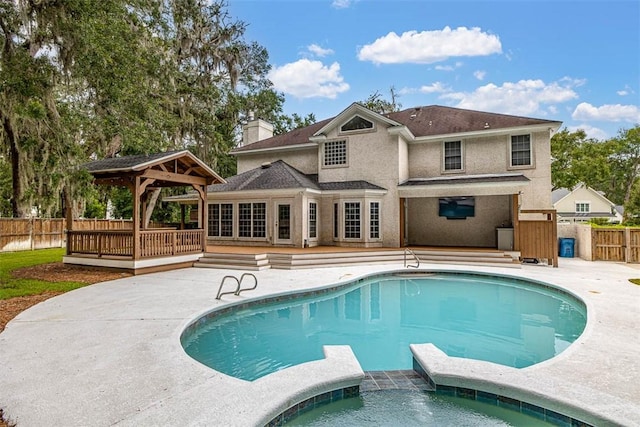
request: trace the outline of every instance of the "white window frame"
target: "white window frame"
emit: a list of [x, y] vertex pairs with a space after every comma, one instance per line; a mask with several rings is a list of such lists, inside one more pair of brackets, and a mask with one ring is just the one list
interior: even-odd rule
[[[531, 134], [518, 134], [510, 135], [509, 138], [508, 159], [509, 169], [529, 169], [535, 167], [534, 155], [533, 144], [533, 138]], [[512, 139], [519, 137], [523, 137], [527, 136], [529, 140], [529, 163], [521, 165], [513, 165], [513, 156], [514, 152], [513, 150], [514, 140]]]
[[[340, 134], [345, 134], [361, 132], [370, 132], [375, 131], [375, 124], [373, 121], [366, 118], [360, 115], [356, 114], [347, 120], [340, 126], [339, 131]], [[371, 127], [364, 128], [358, 129], [344, 130], [343, 127], [348, 123], [355, 119], [355, 118], [359, 118], [369, 123], [371, 123]]]
[[[591, 203], [590, 201], [575, 201], [575, 213], [591, 213], [590, 207]], [[586, 207], [586, 210], [582, 209], [579, 209], [579, 206]]]
[[[322, 168], [333, 168], [348, 167], [349, 159], [348, 139], [340, 139], [339, 140], [329, 141], [324, 142], [322, 148]], [[344, 144], [344, 163], [335, 163], [327, 164], [328, 157], [327, 155], [327, 151], [332, 145], [341, 143]], [[334, 153], [331, 153], [337, 157], [339, 156]]]
[[[370, 241], [377, 241], [382, 239], [382, 232], [381, 209], [381, 202], [378, 200], [368, 201], [368, 228], [367, 233]], [[377, 217], [375, 220], [377, 223], [377, 237], [372, 235], [374, 228], [373, 224], [374, 220], [372, 216], [372, 208], [374, 204], [377, 205]]]
[[[442, 173], [453, 173], [464, 172], [464, 142], [461, 140], [456, 140], [452, 141], [442, 141]], [[451, 143], [459, 143], [460, 147], [460, 153], [459, 151], [460, 161], [460, 168], [454, 169], [447, 169], [447, 144]]]
[[[263, 240], [267, 238], [268, 210], [268, 205], [266, 201], [239, 201], [236, 208], [237, 216], [237, 231], [236, 233], [239, 239], [246, 240]], [[249, 205], [249, 212], [250, 216], [248, 220], [249, 222], [249, 236], [241, 236], [240, 223], [242, 219], [239, 217], [241, 216], [240, 205]], [[263, 209], [262, 230], [264, 235], [260, 236], [256, 236], [256, 215], [256, 205], [263, 205]]]
[[[235, 225], [236, 208], [234, 202], [220, 202], [216, 203], [207, 203], [208, 215], [208, 238], [229, 239], [234, 238], [236, 229], [237, 229]], [[223, 235], [223, 226], [222, 209], [223, 205], [228, 206], [226, 205], [231, 205], [231, 235]], [[212, 212], [213, 206], [218, 205], [218, 216], [217, 220], [215, 220]], [[212, 224], [217, 221], [218, 234], [212, 234], [214, 230]], [[226, 222], [230, 221], [227, 218], [225, 221]]]
[[[362, 206], [363, 204], [361, 200], [347, 200], [342, 202], [342, 226], [343, 236], [345, 240], [350, 241], [363, 241], [363, 213]], [[357, 220], [358, 237], [347, 237], [347, 204], [352, 205], [357, 205], [358, 214], [358, 218], [353, 220], [349, 220], [350, 224], [353, 221], [354, 225]]]
[[[308, 204], [308, 232], [307, 230], [308, 236], [309, 241], [316, 241], [318, 238], [318, 223], [319, 213], [318, 209], [319, 205], [317, 201], [311, 199]], [[314, 211], [314, 218], [312, 218], [312, 204], [315, 208]], [[315, 235], [312, 235], [312, 231], [314, 232]]]

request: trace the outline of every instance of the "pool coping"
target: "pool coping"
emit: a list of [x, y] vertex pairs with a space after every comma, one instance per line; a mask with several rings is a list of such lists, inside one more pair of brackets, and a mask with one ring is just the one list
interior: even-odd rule
[[[257, 271], [261, 286], [250, 297], [230, 297], [218, 302], [214, 300], [216, 285], [223, 275], [239, 273], [230, 270], [190, 269], [132, 277], [76, 290], [37, 305], [14, 319], [0, 336], [0, 365], [9, 367], [0, 371], [0, 391], [0, 405], [8, 420], [23, 425], [63, 424], [68, 425], [153, 425], [162, 424], [205, 425], [213, 420], [224, 425], [264, 425], [280, 413], [315, 394], [323, 394], [331, 387], [348, 388], [360, 382], [364, 374], [349, 349], [326, 347], [326, 359], [295, 366], [251, 382], [235, 379], [205, 367], [187, 356], [179, 343], [180, 335], [189, 322], [214, 308], [304, 289], [309, 290], [352, 281], [357, 278], [401, 268], [396, 264], [353, 266], [299, 271]], [[597, 425], [640, 425], [640, 387], [632, 380], [638, 377], [634, 341], [640, 326], [640, 288], [627, 282], [628, 278], [640, 276], [640, 272], [630, 265], [563, 259], [559, 268], [526, 265], [517, 270], [491, 267], [427, 264], [420, 269], [426, 271], [449, 270], [492, 273], [541, 281], [563, 288], [585, 301], [589, 315], [588, 327], [578, 342], [550, 361], [512, 372], [490, 372], [489, 363], [461, 359], [462, 367], [456, 361], [442, 360], [428, 351], [426, 364], [442, 384], [461, 375], [500, 389], [512, 383], [527, 394], [522, 401], [530, 401], [530, 395], [539, 396], [540, 402], [555, 402], [569, 408], [577, 407], [600, 418]]]

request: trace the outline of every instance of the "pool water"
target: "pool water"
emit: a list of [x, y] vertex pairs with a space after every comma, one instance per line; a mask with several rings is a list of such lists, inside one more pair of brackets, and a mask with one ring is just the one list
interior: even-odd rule
[[326, 426], [363, 426], [367, 425], [384, 426], [401, 426], [405, 427], [418, 426], [436, 426], [440, 427], [453, 426], [483, 427], [492, 426], [531, 426], [542, 427], [555, 425], [526, 414], [480, 402], [462, 398], [436, 395], [431, 393], [403, 390], [387, 390], [385, 391], [366, 392], [357, 397], [342, 400], [314, 409], [287, 422], [287, 426], [321, 427]]
[[411, 343], [432, 343], [448, 355], [488, 361], [518, 368], [530, 366], [553, 357], [568, 347], [583, 332], [586, 322], [586, 312], [583, 304], [566, 293], [520, 280], [474, 274], [446, 273], [420, 275], [382, 276], [365, 280], [341, 290], [312, 297], [288, 300], [284, 303], [252, 306], [248, 309], [210, 318], [202, 325], [182, 337], [182, 344], [189, 355], [206, 365], [224, 373], [246, 380], [252, 380], [287, 367], [309, 361], [323, 359], [323, 345], [350, 345], [364, 371], [412, 369]]

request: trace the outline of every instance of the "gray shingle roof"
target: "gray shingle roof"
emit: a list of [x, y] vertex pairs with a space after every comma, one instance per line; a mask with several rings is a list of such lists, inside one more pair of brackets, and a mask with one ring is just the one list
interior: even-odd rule
[[137, 166], [158, 160], [181, 152], [185, 150], [178, 150], [146, 155], [135, 155], [102, 159], [83, 164], [82, 167], [91, 172], [114, 171], [122, 171], [131, 170]]
[[[402, 111], [386, 114], [384, 116], [407, 127], [415, 137], [455, 134], [467, 132], [494, 130], [546, 124], [556, 125], [560, 122], [555, 121], [471, 110], [434, 105], [406, 109]], [[256, 150], [271, 149], [309, 143], [309, 138], [336, 117], [332, 117], [303, 128], [269, 138], [235, 149], [233, 153], [239, 153]]]
[[411, 179], [399, 185], [402, 186], [411, 186], [442, 185], [444, 184], [449, 185], [462, 184], [485, 183], [512, 182], [526, 182], [530, 181], [528, 178], [521, 174], [494, 174], [452, 177], [447, 177], [425, 178]]
[[281, 160], [279, 160], [226, 179], [228, 183], [222, 184], [215, 184], [208, 187], [208, 192], [218, 192], [252, 190], [295, 189], [332, 190], [377, 189], [383, 190], [385, 189], [365, 181], [352, 181], [332, 183], [318, 183], [317, 175], [308, 175], [303, 173]]

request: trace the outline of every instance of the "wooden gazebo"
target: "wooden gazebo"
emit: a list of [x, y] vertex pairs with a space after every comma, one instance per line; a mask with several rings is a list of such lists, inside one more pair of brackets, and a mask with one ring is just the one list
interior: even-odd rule
[[[67, 238], [67, 254], [64, 258], [64, 263], [110, 267], [131, 270], [135, 272], [159, 270], [190, 264], [205, 252], [207, 231], [207, 186], [213, 183], [225, 183], [224, 179], [191, 153], [186, 150], [145, 155], [131, 156], [104, 159], [88, 163], [83, 166], [94, 176], [94, 184], [126, 187], [130, 189], [133, 200], [132, 229], [110, 230], [72, 230], [71, 209], [67, 208], [67, 222], [69, 226]], [[146, 215], [147, 200], [152, 192], [163, 187], [192, 186], [198, 195], [198, 209], [197, 228], [184, 229], [184, 210], [180, 227], [147, 228], [145, 219]]]

